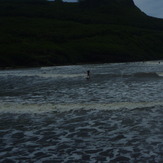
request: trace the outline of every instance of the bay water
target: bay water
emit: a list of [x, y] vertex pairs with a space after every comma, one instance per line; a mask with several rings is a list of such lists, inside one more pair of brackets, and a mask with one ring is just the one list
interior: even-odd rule
[[[107, 162], [123, 162], [127, 163], [134, 162], [143, 162], [159, 163], [163, 162], [163, 61], [150, 61], [148, 62], [121, 63], [77, 65], [46, 67], [25, 69], [5, 70], [0, 70], [0, 162], [42, 162], [46, 163], [55, 162], [71, 163], [76, 162]], [[86, 79], [88, 69], [90, 72], [90, 80]]]

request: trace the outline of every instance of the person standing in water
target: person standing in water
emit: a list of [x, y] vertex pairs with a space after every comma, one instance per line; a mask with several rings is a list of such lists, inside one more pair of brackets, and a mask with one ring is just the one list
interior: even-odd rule
[[90, 70], [87, 70], [87, 75], [86, 79], [90, 79]]

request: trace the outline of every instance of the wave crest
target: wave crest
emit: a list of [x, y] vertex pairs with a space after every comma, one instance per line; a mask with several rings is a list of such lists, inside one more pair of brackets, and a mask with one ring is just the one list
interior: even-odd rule
[[163, 106], [163, 102], [117, 102], [113, 103], [103, 103], [81, 104], [82, 103], [74, 104], [50, 104], [52, 103], [46, 104], [24, 104], [6, 103], [1, 103], [0, 106], [0, 113], [23, 113], [21, 114], [28, 113], [30, 114], [35, 113], [42, 114], [40, 113], [60, 112], [75, 111], [83, 109], [86, 110], [109, 110], [107, 111], [115, 110], [126, 109], [130, 110], [134, 109], [151, 107], [158, 106]]
[[139, 73], [134, 73], [133, 76], [136, 77], [140, 77], [144, 78], [149, 77], [149, 78], [154, 77], [152, 78], [160, 77], [157, 73], [153, 72], [147, 72], [149, 73], [143, 72], [137, 72]]

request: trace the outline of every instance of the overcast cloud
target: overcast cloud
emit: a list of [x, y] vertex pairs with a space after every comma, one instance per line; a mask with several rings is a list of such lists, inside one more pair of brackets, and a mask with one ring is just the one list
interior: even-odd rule
[[[148, 15], [151, 16], [161, 18], [163, 18], [163, 0], [133, 0], [136, 6], [140, 8], [141, 10], [142, 11]], [[63, 1], [72, 2], [77, 2], [77, 0], [65, 0]]]
[[136, 5], [144, 12], [148, 15], [151, 16], [161, 18], [163, 18], [163, 0], [134, 0], [135, 5]]

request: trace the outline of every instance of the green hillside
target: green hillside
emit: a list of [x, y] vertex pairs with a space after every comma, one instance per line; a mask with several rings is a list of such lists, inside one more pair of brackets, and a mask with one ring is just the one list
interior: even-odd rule
[[0, 67], [16, 67], [23, 66], [27, 67], [34, 66], [45, 66], [65, 64], [92, 63], [115, 62], [120, 62], [146, 60], [163, 59], [163, 20], [150, 17], [147, 16], [138, 9], [134, 4], [132, 0], [102, 0], [100, 5], [98, 0], [94, 1], [98, 3], [92, 4], [92, 0], [87, 1], [78, 3], [49, 2], [42, 0], [0, 0]]

